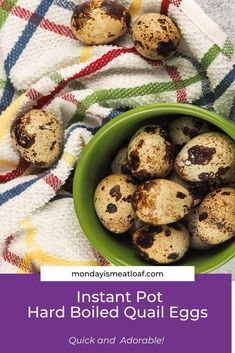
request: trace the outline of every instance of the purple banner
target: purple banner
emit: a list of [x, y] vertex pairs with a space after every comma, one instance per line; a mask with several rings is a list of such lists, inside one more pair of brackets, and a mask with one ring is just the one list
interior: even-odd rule
[[178, 283], [139, 283], [109, 283], [105, 282], [93, 283], [41, 283], [38, 275], [0, 275], [0, 287], [1, 299], [0, 303], [1, 351], [5, 353], [21, 352], [30, 353], [54, 352], [59, 353], [132, 353], [168, 353], [172, 352], [189, 353], [210, 353], [231, 353], [231, 275], [196, 275], [196, 282]]

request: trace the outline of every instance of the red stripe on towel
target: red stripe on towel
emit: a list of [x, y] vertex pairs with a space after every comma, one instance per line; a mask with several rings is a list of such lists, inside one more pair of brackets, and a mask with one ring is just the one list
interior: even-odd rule
[[59, 178], [54, 175], [50, 173], [51, 174], [46, 175], [43, 179], [55, 192], [59, 189], [62, 184], [62, 182]]
[[56, 23], [49, 20], [41, 17], [35, 14], [29, 10], [21, 7], [19, 6], [14, 6], [11, 11], [11, 14], [30, 22], [36, 24], [40, 27], [44, 29], [72, 39], [75, 39], [69, 26], [62, 25], [56, 24]]
[[74, 95], [70, 93], [66, 94], [65, 94], [62, 96], [60, 98], [68, 102], [70, 102], [77, 106], [78, 106], [80, 102], [76, 99]]
[[168, 13], [169, 8], [170, 4], [172, 4], [177, 7], [179, 7], [182, 1], [183, 0], [162, 0], [161, 9], [160, 13], [161, 12], [163, 14], [167, 15]]
[[34, 108], [40, 109], [41, 108], [45, 105], [49, 104], [56, 94], [57, 94], [70, 82], [76, 79], [87, 76], [98, 71], [105, 66], [114, 59], [121, 55], [122, 54], [135, 52], [135, 48], [125, 48], [121, 49], [115, 49], [111, 50], [96, 60], [87, 65], [86, 67], [79, 72], [72, 76], [68, 78], [61, 81], [59, 85], [55, 87], [53, 91], [47, 95], [40, 98]]
[[14, 238], [11, 234], [5, 241], [5, 247], [2, 254], [4, 260], [9, 263], [28, 273], [34, 273], [32, 266], [28, 261], [27, 263], [24, 259], [17, 255], [13, 253], [9, 250], [9, 246], [10, 244], [14, 239]]
[[178, 70], [175, 66], [170, 66], [166, 64], [164, 66], [165, 68], [172, 80], [175, 84], [177, 91], [177, 103], [186, 103], [187, 101], [187, 93], [185, 87], [184, 87], [182, 78], [179, 71]]
[[31, 99], [36, 101], [43, 97], [43, 94], [37, 91], [33, 88], [31, 89], [30, 89], [26, 92], [26, 96]]
[[22, 175], [28, 168], [30, 164], [30, 163], [25, 160], [22, 158], [21, 158], [17, 167], [17, 168], [5, 174], [0, 175], [0, 183], [5, 183], [18, 177]]

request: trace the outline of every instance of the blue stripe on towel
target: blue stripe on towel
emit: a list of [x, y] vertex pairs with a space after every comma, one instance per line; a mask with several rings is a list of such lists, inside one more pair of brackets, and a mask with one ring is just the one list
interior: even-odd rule
[[[37, 176], [31, 180], [21, 183], [12, 188], [8, 190], [7, 190], [1, 194], [0, 195], [0, 206], [4, 204], [14, 197], [18, 196], [35, 183], [39, 180], [44, 178], [47, 174], [52, 173], [53, 173], [53, 169], [57, 169], [56, 168], [56, 165], [55, 168], [53, 168], [49, 171], [47, 171], [38, 176]], [[78, 124], [71, 126], [71, 129], [69, 129], [69, 130], [65, 140], [65, 144], [66, 144], [72, 132], [78, 128], [83, 128], [88, 129], [85, 127], [83, 127]]]
[[233, 67], [220, 83], [217, 86], [214, 91], [215, 92], [210, 92], [202, 97], [194, 101], [193, 104], [201, 106], [206, 106], [213, 103], [223, 95], [226, 91], [232, 84], [235, 80], [235, 64]]
[[13, 86], [9, 78], [8, 78], [6, 82], [2, 96], [0, 102], [0, 113], [6, 109], [9, 106], [13, 99], [14, 95], [14, 91], [15, 91]]
[[19, 195], [23, 192], [29, 187], [34, 184], [34, 183], [46, 175], [44, 174], [43, 176], [39, 176], [31, 180], [18, 185], [4, 192], [0, 195], [0, 206], [2, 205], [11, 199]]
[[[14, 66], [22, 53], [26, 47], [37, 28], [39, 24], [53, 3], [53, 0], [43, 0], [37, 8], [34, 14], [32, 15], [33, 21], [29, 21], [12, 49], [8, 55], [4, 63], [4, 66], [7, 76], [9, 76], [11, 70]], [[2, 97], [0, 101], [0, 106], [3, 110], [10, 104], [13, 98], [14, 94], [14, 90], [12, 84], [8, 78]]]
[[65, 0], [55, 0], [54, 5], [58, 5], [57, 6], [68, 10], [73, 11], [76, 5], [73, 1]]

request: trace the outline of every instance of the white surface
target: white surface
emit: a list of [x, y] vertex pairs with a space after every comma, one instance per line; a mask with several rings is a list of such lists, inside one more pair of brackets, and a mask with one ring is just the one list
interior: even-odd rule
[[222, 27], [222, 28], [230, 37], [235, 43], [235, 23], [234, 19], [235, 15], [235, 1], [233, 0], [228, 1], [226, 0], [196, 0], [204, 10], [215, 22]]

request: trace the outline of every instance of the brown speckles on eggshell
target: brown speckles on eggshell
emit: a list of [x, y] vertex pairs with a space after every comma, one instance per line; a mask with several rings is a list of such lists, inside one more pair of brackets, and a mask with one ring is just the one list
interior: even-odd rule
[[116, 213], [117, 211], [118, 210], [116, 205], [111, 203], [109, 204], [108, 204], [106, 208], [106, 212], [111, 213]]
[[132, 196], [136, 187], [131, 181], [131, 180], [124, 175], [118, 174], [113, 174], [103, 179], [98, 185], [95, 192], [94, 198], [94, 202], [95, 208], [97, 215], [101, 221], [104, 226], [111, 231], [118, 234], [126, 232], [132, 225], [134, 223], [135, 219], [134, 211], [133, 211], [131, 203]]
[[130, 25], [131, 18], [128, 10], [119, 4], [113, 1], [105, 0], [92, 0], [84, 3], [80, 5], [76, 6], [71, 19], [71, 29], [75, 37], [81, 41], [87, 44], [106, 44], [111, 42], [118, 38], [126, 32]]
[[177, 192], [176, 197], [180, 199], [184, 199], [188, 196], [187, 195], [181, 192]]
[[167, 258], [167, 259], [172, 260], [176, 260], [178, 258], [179, 254], [177, 253], [172, 253], [168, 255]]
[[143, 225], [134, 232], [133, 237], [133, 243], [139, 254], [147, 260], [148, 262], [162, 264], [169, 264], [179, 260], [183, 257], [188, 249], [189, 245], [189, 235], [187, 229], [182, 225], [177, 228], [170, 228], [166, 225], [159, 226]]
[[133, 176], [140, 180], [144, 180], [150, 178], [162, 177], [166, 177], [171, 170], [172, 166], [172, 161], [171, 142], [169, 141], [169, 137], [166, 131], [159, 126], [151, 124], [153, 125], [148, 125], [141, 128], [135, 133], [130, 142], [128, 146], [127, 153], [127, 157], [130, 168]]
[[165, 230], [165, 236], [169, 237], [170, 235], [171, 237], [171, 230], [168, 228], [169, 229]]
[[188, 154], [188, 160], [191, 164], [198, 165], [206, 165], [211, 161], [213, 157], [216, 152], [216, 148], [214, 147], [210, 148], [210, 147], [196, 145], [191, 147], [190, 147], [187, 152]]
[[179, 43], [181, 37], [180, 32], [172, 20], [167, 16], [156, 13], [146, 13], [137, 19], [132, 26], [132, 38], [137, 51], [142, 55], [147, 58], [157, 60], [161, 60], [174, 54], [176, 50]]
[[138, 151], [131, 151], [129, 154], [129, 156], [128, 161], [130, 166], [132, 170], [132, 171], [136, 171], [139, 167], [140, 163], [140, 159], [139, 156]]
[[198, 218], [200, 222], [207, 219], [208, 217], [208, 213], [206, 212], [202, 212], [204, 213], [200, 213], [198, 217]]
[[13, 141], [15, 147], [21, 156], [22, 157], [33, 165], [39, 167], [49, 167], [55, 162], [59, 155], [63, 144], [63, 130], [56, 118], [51, 114], [42, 110], [34, 109], [23, 116], [18, 117], [13, 123], [11, 129], [11, 134]]
[[214, 245], [222, 243], [233, 237], [235, 233], [235, 189], [233, 188], [226, 187], [217, 190], [209, 194], [203, 201], [199, 207], [198, 213], [197, 232], [201, 240], [209, 244]]
[[177, 45], [178, 43], [176, 44], [171, 40], [167, 41], [162, 41], [158, 42], [156, 50], [159, 56], [164, 57], [169, 57], [172, 53], [176, 51]]
[[113, 174], [123, 174], [127, 175], [131, 174], [130, 169], [127, 158], [127, 146], [125, 146], [121, 148], [116, 155], [113, 161], [112, 160], [111, 169]]
[[117, 200], [115, 201], [119, 201], [122, 196], [122, 195], [120, 191], [120, 185], [116, 185], [112, 187], [110, 191], [111, 198], [112, 197], [113, 197]]
[[200, 134], [207, 132], [210, 130], [208, 123], [199, 119], [191, 117], [192, 116], [180, 116], [176, 118], [169, 124], [169, 131], [172, 139], [172, 143], [177, 147], [178, 145], [178, 149], [180, 149], [188, 142], [193, 138]]
[[215, 179], [230, 169], [234, 162], [235, 144], [229, 137], [221, 133], [212, 132], [200, 134], [188, 142], [182, 149], [177, 156], [175, 162], [175, 172], [183, 179], [191, 182], [206, 181]]
[[[189, 211], [192, 205], [193, 201], [192, 197], [188, 191], [184, 188], [176, 183], [168, 180], [162, 179], [154, 179], [154, 180], [146, 182], [138, 186], [133, 196], [132, 204], [138, 218], [144, 222], [156, 225], [166, 224], [175, 222], [184, 217]], [[184, 199], [177, 198], [177, 192], [181, 192], [185, 195]], [[151, 191], [149, 190], [149, 186], [151, 186]]]

